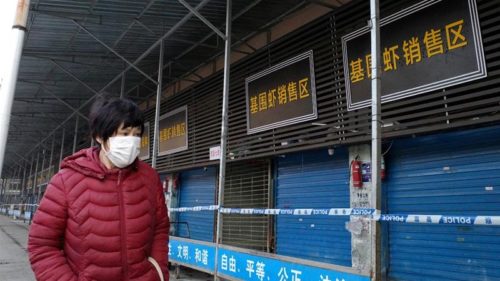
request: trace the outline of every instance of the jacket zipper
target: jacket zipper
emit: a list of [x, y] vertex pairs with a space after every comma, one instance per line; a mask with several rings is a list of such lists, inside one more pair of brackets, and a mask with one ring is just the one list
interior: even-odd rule
[[128, 260], [127, 255], [126, 236], [125, 215], [123, 195], [121, 184], [122, 175], [122, 171], [120, 169], [118, 176], [117, 186], [118, 188], [119, 205], [120, 217], [121, 239], [121, 251], [123, 270], [124, 280], [128, 280]]

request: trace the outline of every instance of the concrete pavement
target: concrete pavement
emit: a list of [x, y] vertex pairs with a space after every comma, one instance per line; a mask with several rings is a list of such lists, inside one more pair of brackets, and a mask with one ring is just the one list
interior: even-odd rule
[[0, 215], [0, 281], [33, 281], [35, 279], [28, 261], [26, 249], [28, 230], [27, 225], [21, 222], [14, 221], [7, 217]]
[[[0, 215], [0, 281], [35, 281], [28, 259], [26, 250], [28, 231], [29, 227], [27, 223], [7, 217], [3, 215]], [[207, 274], [188, 269], [182, 268], [178, 279], [174, 279], [174, 272], [170, 272], [171, 276], [170, 280], [189, 281], [209, 281], [213, 280], [213, 277]]]

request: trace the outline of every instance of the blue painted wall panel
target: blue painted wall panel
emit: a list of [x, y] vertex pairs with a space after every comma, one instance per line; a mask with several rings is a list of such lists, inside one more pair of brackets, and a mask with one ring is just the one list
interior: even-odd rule
[[[276, 162], [276, 208], [349, 208], [349, 166], [347, 149], [336, 149], [334, 156], [329, 156], [326, 149], [288, 155], [278, 158]], [[297, 216], [276, 216], [276, 253], [283, 255], [347, 266], [351, 266], [351, 235], [345, 228], [345, 223], [348, 219], [347, 217]]]
[[[386, 159], [388, 178], [384, 184], [388, 212], [406, 214], [482, 215], [500, 215], [500, 126], [427, 136], [395, 141]], [[410, 225], [406, 224], [390, 223], [388, 227], [389, 233], [389, 253], [390, 257], [389, 280], [424, 280], [428, 281], [457, 280], [500, 280], [500, 227], [488, 226]]]
[[[206, 206], [215, 204], [216, 167], [209, 167], [206, 171], [203, 169], [198, 169], [182, 172], [180, 180], [180, 190], [179, 207], [183, 207]], [[214, 236], [214, 211], [202, 211], [200, 212], [181, 212], [178, 217], [179, 221], [178, 230], [178, 236], [204, 241], [213, 242]]]

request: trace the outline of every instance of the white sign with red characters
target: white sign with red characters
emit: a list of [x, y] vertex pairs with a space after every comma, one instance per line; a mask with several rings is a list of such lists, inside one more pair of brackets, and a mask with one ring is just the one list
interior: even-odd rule
[[221, 154], [221, 147], [219, 146], [215, 146], [217, 147], [211, 147], [210, 150], [210, 160], [220, 160]]

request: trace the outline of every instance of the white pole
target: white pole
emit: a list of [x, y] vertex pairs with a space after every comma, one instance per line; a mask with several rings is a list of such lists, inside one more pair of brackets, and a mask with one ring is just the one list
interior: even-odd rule
[[[40, 178], [42, 178], [43, 173], [46, 160], [46, 149], [43, 149], [42, 152], [42, 157], [43, 155], [42, 162], [40, 172]], [[43, 182], [38, 182], [37, 185], [38, 189], [37, 202], [40, 202], [41, 198], [41, 191]]]
[[160, 43], [159, 64], [157, 90], [155, 109], [154, 129], [153, 138], [152, 164], [150, 165], [154, 168], [156, 168], [157, 162], [157, 158], [159, 147], [159, 121], [161, 101], [162, 89], [163, 70], [164, 54], [164, 42], [162, 39]]
[[[32, 177], [33, 173], [33, 168], [35, 160], [35, 155], [33, 152], [30, 165], [30, 168], [27, 181]], [[28, 193], [28, 189], [30, 189], [30, 188], [26, 182], [25, 189], [25, 193]]]
[[[370, 0], [371, 37], [371, 74], [372, 78], [371, 82], [372, 104], [372, 116], [371, 120], [372, 130], [371, 157], [371, 162], [372, 172], [371, 179], [372, 183], [371, 196], [371, 207], [380, 211], [381, 181], [380, 175], [381, 159], [381, 97], [380, 56], [380, 36], [379, 13], [379, 0]], [[371, 262], [372, 280], [379, 280], [380, 276], [380, 266], [381, 262], [380, 257], [380, 228], [378, 222], [372, 221], [371, 224]]]
[[232, 9], [232, 4], [231, 0], [227, 0], [226, 5], [226, 22], [224, 62], [223, 94], [222, 113], [221, 136], [220, 140], [221, 146], [221, 150], [219, 172], [218, 201], [217, 200], [218, 207], [217, 216], [216, 241], [216, 255], [214, 280], [219, 280], [218, 275], [218, 256], [219, 246], [221, 242], [222, 228], [222, 214], [220, 210], [223, 206], [222, 202], [224, 197], [224, 187], [225, 183], [226, 161], [227, 140], [228, 130], [228, 109], [229, 89], [230, 77], [231, 39]]
[[73, 143], [72, 153], [74, 154], [76, 152], [78, 136], [79, 119], [79, 118], [78, 114], [76, 117], [75, 126], [74, 134]]
[[63, 159], [64, 149], [65, 133], [65, 128], [63, 128], [62, 132], [61, 141], [61, 145], [59, 159], [59, 163], [58, 167], [60, 167]]
[[21, 184], [21, 196], [24, 196], [25, 187], [26, 183], [27, 169], [27, 165], [29, 164], [25, 164], [24, 169], [23, 176]]
[[[50, 168], [52, 164], [53, 165], [54, 146], [55, 146], [55, 135], [53, 135], [53, 139], [52, 141], [50, 155], [49, 162], [47, 172], [47, 180], [51, 180], [50, 179], [49, 177], [51, 176], [50, 172]], [[55, 172], [55, 167], [54, 170]]]
[[29, 8], [30, 0], [18, 0], [15, 20], [12, 29], [12, 40], [13, 44], [5, 57], [9, 58], [5, 70], [6, 72], [3, 76], [4, 79], [0, 88], [0, 173], [2, 172], [9, 128], [11, 110], [13, 102], [19, 67], [23, 46], [26, 28], [27, 19]]
[[126, 73], [123, 73], [121, 81], [120, 97], [120, 98], [124, 98], [125, 96], [125, 85], [126, 79], [125, 77]]
[[32, 191], [33, 195], [35, 195], [35, 191], [37, 184], [38, 173], [39, 161], [40, 152], [37, 152], [36, 160], [35, 171], [32, 186]]

